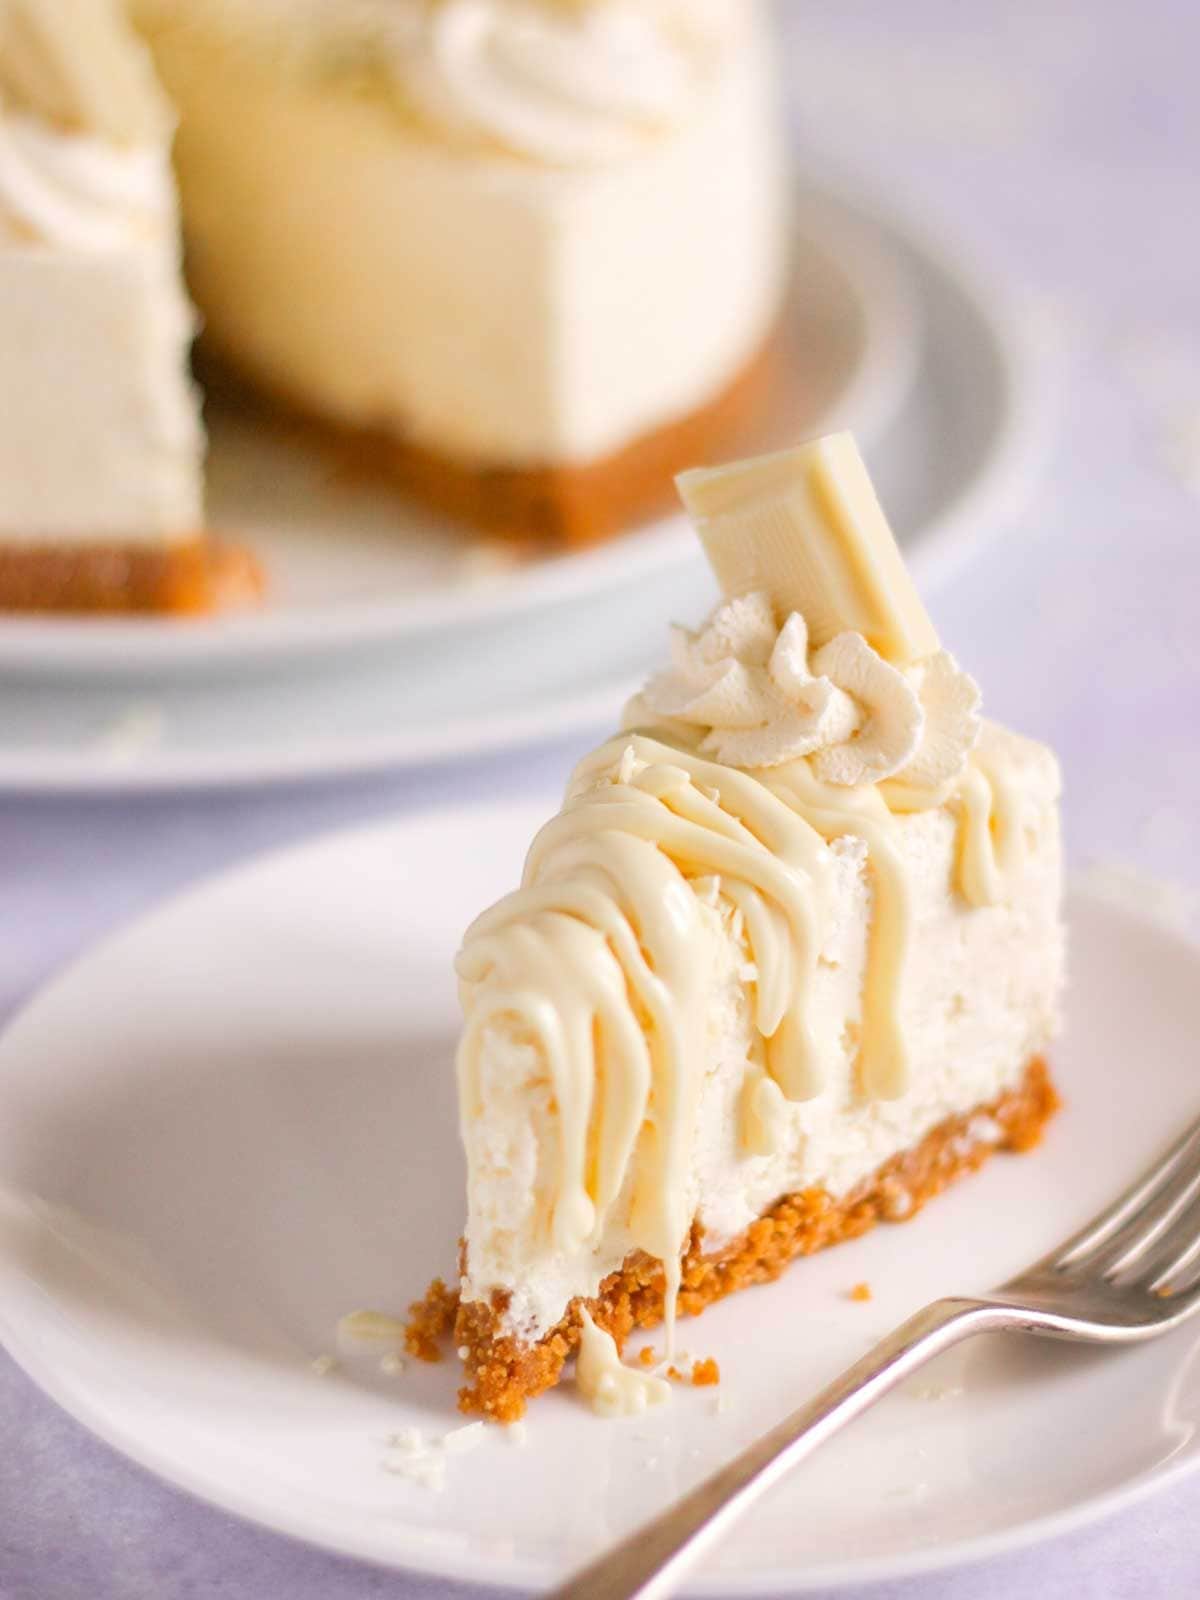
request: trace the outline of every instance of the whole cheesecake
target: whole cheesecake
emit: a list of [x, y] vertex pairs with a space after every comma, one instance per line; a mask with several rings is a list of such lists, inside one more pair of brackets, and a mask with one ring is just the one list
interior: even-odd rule
[[906, 571], [852, 440], [844, 434], [776, 455], [682, 476], [680, 488], [726, 597], [700, 631], [676, 630], [669, 664], [628, 708], [625, 727], [576, 769], [562, 809], [533, 840], [520, 887], [473, 923], [457, 961], [465, 1019], [458, 1058], [461, 1131], [469, 1172], [459, 1285], [436, 1284], [409, 1323], [409, 1347], [428, 1356], [449, 1325], [466, 1370], [462, 1409], [509, 1422], [579, 1354], [576, 1380], [600, 1411], [638, 1410], [662, 1395], [660, 1376], [619, 1364], [616, 1350], [633, 1327], [667, 1323], [669, 1361], [675, 1316], [776, 1276], [796, 1257], [917, 1214], [927, 1200], [996, 1151], [1032, 1146], [1057, 1103], [1044, 1058], [1056, 1028], [1063, 970], [1058, 764], [1049, 749], [981, 720], [979, 689], [944, 649]]
[[204, 345], [231, 372], [322, 421], [370, 440], [375, 458], [419, 495], [486, 528], [571, 543], [601, 537], [661, 505], [680, 466], [720, 456], [751, 419], [766, 388], [771, 328], [780, 310], [787, 251], [776, 96], [759, 0], [299, 0], [136, 0], [135, 12], [180, 121], [174, 153], [183, 202], [189, 286], [204, 318]]

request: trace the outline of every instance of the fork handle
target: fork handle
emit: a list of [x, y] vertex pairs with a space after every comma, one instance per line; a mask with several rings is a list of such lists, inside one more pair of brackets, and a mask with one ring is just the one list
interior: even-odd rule
[[977, 1332], [1029, 1323], [1011, 1309], [968, 1299], [943, 1299], [929, 1305], [905, 1322], [821, 1392], [656, 1519], [642, 1527], [552, 1593], [548, 1600], [665, 1600], [697, 1562], [753, 1504], [799, 1462], [936, 1355]]

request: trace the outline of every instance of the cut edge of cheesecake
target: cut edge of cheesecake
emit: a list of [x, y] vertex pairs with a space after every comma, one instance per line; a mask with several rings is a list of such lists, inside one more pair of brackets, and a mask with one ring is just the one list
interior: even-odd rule
[[[993, 1101], [940, 1122], [910, 1149], [897, 1153], [839, 1199], [818, 1187], [787, 1195], [768, 1208], [740, 1237], [706, 1255], [702, 1231], [694, 1224], [684, 1260], [678, 1302], [681, 1314], [694, 1316], [734, 1291], [776, 1280], [793, 1260], [863, 1235], [879, 1223], [908, 1221], [956, 1179], [978, 1169], [996, 1151], [1025, 1152], [1035, 1147], [1061, 1102], [1043, 1057], [1030, 1059], [1019, 1082]], [[580, 1341], [583, 1312], [622, 1349], [631, 1331], [659, 1326], [664, 1320], [666, 1287], [662, 1263], [637, 1251], [603, 1281], [596, 1296], [573, 1298], [557, 1325], [535, 1342], [523, 1342], [503, 1327], [506, 1299], [500, 1290], [488, 1301], [464, 1301], [440, 1279], [411, 1307], [406, 1327], [406, 1348], [418, 1359], [437, 1362], [449, 1338], [463, 1363], [466, 1381], [457, 1394], [460, 1411], [502, 1423], [517, 1422], [531, 1399], [557, 1384]]]

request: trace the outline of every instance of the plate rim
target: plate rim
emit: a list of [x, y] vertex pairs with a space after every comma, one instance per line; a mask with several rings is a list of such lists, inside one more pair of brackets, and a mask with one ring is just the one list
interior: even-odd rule
[[[51, 1363], [48, 1371], [0, 1303], [0, 1344], [38, 1389], [106, 1446], [178, 1490], [249, 1525], [279, 1534], [303, 1545], [368, 1563], [387, 1571], [480, 1585], [497, 1593], [547, 1590], [551, 1581], [536, 1560], [512, 1560], [501, 1578], [496, 1576], [495, 1557], [444, 1548], [422, 1561], [420, 1551], [410, 1551], [402, 1561], [378, 1548], [372, 1536], [333, 1538], [316, 1534], [301, 1512], [247, 1507], [230, 1492], [191, 1473], [179, 1457], [125, 1438], [103, 1413], [103, 1407], [79, 1396]], [[733, 1577], [729, 1573], [693, 1578], [681, 1592], [710, 1600], [729, 1596], [764, 1597], [838, 1589], [972, 1567], [1082, 1530], [1166, 1490], [1200, 1469], [1200, 1446], [1194, 1452], [1140, 1472], [1125, 1481], [1062, 1510], [1029, 1519], [1010, 1528], [929, 1547], [901, 1556], [873, 1556]], [[81, 970], [160, 920], [187, 913], [192, 904], [237, 888], [238, 881], [264, 871], [288, 871], [310, 857], [352, 849], [427, 826], [469, 826], [482, 812], [521, 827], [558, 802], [548, 793], [444, 806], [428, 805], [364, 823], [327, 830], [278, 848], [255, 852], [174, 891], [119, 922], [56, 969], [13, 1010], [0, 1029], [0, 1072], [14, 1032], [46, 1006], [53, 1007]], [[1069, 877], [1065, 902], [1069, 916], [1072, 906], [1151, 931], [1200, 960], [1200, 939], [1157, 914], [1151, 905], [1119, 902], [1078, 872]]]
[[[93, 752], [0, 752], [0, 793], [31, 795], [157, 793], [350, 780], [515, 750], [605, 721], [637, 684], [621, 672], [564, 695], [551, 694], [530, 706], [495, 717], [462, 717], [440, 729], [408, 729], [354, 745], [309, 742], [286, 752], [253, 753], [231, 763], [229, 750], [141, 754], [136, 761], [100, 763]], [[1027, 494], [1051, 440], [1054, 356], [1015, 294], [970, 256], [946, 241], [938, 225], [920, 214], [892, 208], [867, 192], [847, 185], [834, 188], [843, 209], [855, 209], [910, 249], [968, 305], [993, 358], [999, 420], [975, 475], [918, 534], [907, 554], [919, 584], [931, 590], [1000, 532]], [[355, 670], [381, 669], [392, 657], [368, 655]], [[0, 650], [0, 697], [6, 668]], [[58, 677], [66, 693], [72, 680]]]
[[348, 753], [339, 742], [314, 740], [272, 755], [269, 766], [250, 747], [233, 755], [184, 754], [170, 757], [97, 760], [94, 755], [6, 754], [0, 749], [0, 794], [61, 796], [227, 792], [233, 793], [291, 785], [346, 782], [413, 770], [431, 771], [454, 762], [518, 752], [612, 721], [616, 712], [643, 685], [641, 676], [618, 675], [586, 690], [548, 698], [520, 710], [459, 718], [447, 724], [362, 740]]
[[[403, 598], [326, 610], [310, 607], [207, 619], [138, 619], [0, 615], [0, 668], [59, 677], [92, 669], [114, 679], [155, 668], [189, 676], [212, 666], [227, 671], [254, 671], [317, 655], [337, 659], [374, 648], [415, 644], [435, 630], [507, 625], [537, 612], [620, 589], [668, 570], [689, 558], [695, 546], [682, 510], [674, 509], [613, 541], [569, 553], [528, 570], [496, 575], [469, 592], [435, 591], [416, 602]], [[900, 264], [870, 236], [871, 212], [794, 159], [788, 181], [793, 247], [813, 247], [837, 267], [864, 331], [859, 361], [813, 426], [827, 432], [854, 418], [857, 432], [868, 441], [879, 434], [902, 404], [920, 366], [922, 331], [918, 298]]]

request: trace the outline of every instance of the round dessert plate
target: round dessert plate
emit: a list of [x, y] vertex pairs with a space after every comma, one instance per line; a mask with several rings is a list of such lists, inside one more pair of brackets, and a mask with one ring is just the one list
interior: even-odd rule
[[[456, 1434], [456, 1362], [385, 1371], [382, 1346], [338, 1341], [338, 1318], [360, 1307], [396, 1312], [453, 1265], [464, 1200], [454, 1103], [455, 994], [451, 962], [460, 931], [477, 909], [508, 887], [545, 803], [417, 817], [335, 837], [245, 867], [175, 901], [87, 956], [36, 998], [0, 1040], [0, 1337], [34, 1381], [91, 1430], [164, 1479], [240, 1516], [324, 1547], [398, 1568], [503, 1586], [542, 1587], [594, 1554], [715, 1469], [929, 1298], [984, 1289], [1029, 1262], [1106, 1202], [1197, 1110], [1193, 1039], [1200, 1022], [1200, 952], [1135, 913], [1082, 897], [1070, 903], [1072, 984], [1067, 1030], [1052, 1060], [1066, 1103], [1038, 1152], [996, 1158], [908, 1222], [795, 1264], [778, 1283], [736, 1295], [680, 1330], [689, 1354], [718, 1359], [719, 1390], [675, 1389], [668, 1406], [638, 1420], [603, 1422], [581, 1404], [570, 1381], [532, 1404], [523, 1443], [491, 1425]], [[1007, 1336], [976, 1340], [929, 1369], [791, 1477], [720, 1547], [697, 1586], [703, 1593], [779, 1594], [944, 1567], [1046, 1538], [1126, 1504], [1200, 1463], [1200, 1326], [1138, 1349], [1105, 1354]], [[187, 1502], [169, 1520], [187, 1538]]]
[[[627, 584], [527, 608], [517, 627], [514, 614], [477, 617], [468, 635], [451, 625], [365, 650], [322, 654], [306, 665], [288, 658], [253, 672], [238, 658], [197, 670], [196, 658], [181, 660], [176, 672], [166, 648], [148, 662], [121, 648], [87, 666], [52, 626], [0, 624], [0, 792], [128, 791], [349, 776], [517, 746], [574, 728], [612, 723], [626, 694], [662, 656], [669, 620], [698, 621], [715, 594], [693, 534], [681, 530], [689, 555]], [[864, 209], [852, 219], [876, 258], [892, 260], [897, 276], [910, 284], [921, 338], [919, 369], [902, 404], [868, 450], [870, 466], [911, 567], [926, 591], [1005, 522], [1025, 494], [1045, 431], [1040, 403], [1039, 353], [1026, 322], [972, 270], [916, 229]], [[64, 645], [52, 672], [45, 652], [20, 667], [25, 639]], [[83, 630], [90, 651], [104, 636]]]
[[[268, 600], [259, 612], [208, 621], [0, 618], [0, 662], [30, 667], [111, 670], [244, 663], [483, 626], [589, 594], [650, 580], [695, 554], [687, 522], [678, 511], [594, 548], [535, 560], [510, 541], [483, 539], [406, 501], [389, 485], [309, 427], [247, 411], [217, 397], [209, 403], [208, 516], [212, 527], [255, 550], [268, 573]], [[789, 440], [849, 425], [868, 443], [892, 419], [916, 371], [920, 339], [919, 310], [896, 258], [836, 198], [800, 187], [793, 285], [778, 338]], [[773, 432], [746, 442], [746, 453], [782, 442]]]

